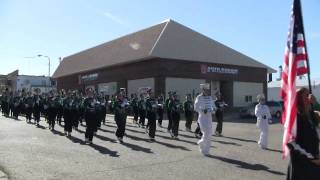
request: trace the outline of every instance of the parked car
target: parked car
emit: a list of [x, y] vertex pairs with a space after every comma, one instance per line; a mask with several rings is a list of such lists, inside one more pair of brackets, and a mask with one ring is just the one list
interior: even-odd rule
[[[281, 103], [276, 101], [267, 101], [266, 104], [269, 107], [270, 111], [270, 112], [273, 117], [280, 118], [282, 114], [282, 110], [283, 111]], [[240, 109], [240, 116], [241, 118], [248, 117], [254, 117], [255, 115], [255, 107], [258, 103], [256, 102], [251, 104], [246, 107]]]

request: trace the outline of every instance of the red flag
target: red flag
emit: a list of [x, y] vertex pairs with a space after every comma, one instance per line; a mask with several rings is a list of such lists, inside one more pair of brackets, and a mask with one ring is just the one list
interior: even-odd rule
[[284, 103], [284, 111], [282, 117], [282, 124], [284, 124], [284, 131], [282, 148], [283, 150], [283, 158], [285, 158], [289, 153], [287, 146], [286, 146], [288, 142], [295, 139], [296, 135], [296, 122], [297, 112], [296, 89], [296, 77], [308, 73], [307, 60], [307, 54], [305, 44], [304, 28], [303, 28], [301, 8], [300, 0], [294, 0], [291, 15], [291, 20], [288, 34], [288, 38], [283, 66], [282, 78], [281, 87], [280, 93]]

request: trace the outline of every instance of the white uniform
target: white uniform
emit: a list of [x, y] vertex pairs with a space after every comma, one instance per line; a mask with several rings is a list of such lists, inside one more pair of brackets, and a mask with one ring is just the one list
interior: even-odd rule
[[257, 126], [260, 130], [260, 137], [258, 143], [259, 144], [261, 148], [267, 148], [268, 142], [268, 133], [269, 119], [270, 121], [272, 117], [269, 109], [267, 105], [258, 103], [260, 104], [258, 104], [256, 105], [255, 110], [255, 115], [257, 118]]
[[[195, 111], [199, 113], [198, 120], [202, 134], [202, 138], [198, 141], [200, 152], [205, 155], [209, 154], [210, 146], [211, 146], [212, 126], [212, 114], [215, 110], [215, 106], [213, 100], [211, 96], [206, 96], [199, 94], [201, 95], [198, 95], [195, 101], [194, 108]], [[205, 110], [207, 111], [205, 114]]]

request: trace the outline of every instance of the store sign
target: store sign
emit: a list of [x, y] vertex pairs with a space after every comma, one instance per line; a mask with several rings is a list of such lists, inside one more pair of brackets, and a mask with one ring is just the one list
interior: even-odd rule
[[96, 80], [98, 77], [98, 73], [93, 73], [95, 74], [91, 74], [80, 76], [79, 77], [79, 84], [83, 82], [87, 82]]
[[203, 74], [212, 73], [227, 74], [236, 75], [240, 72], [239, 71], [238, 69], [231, 68], [217, 67], [213, 66], [201, 65], [201, 73]]

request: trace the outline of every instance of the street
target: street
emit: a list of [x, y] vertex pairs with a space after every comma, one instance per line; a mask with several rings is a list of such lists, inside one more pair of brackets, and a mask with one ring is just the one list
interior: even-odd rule
[[[168, 180], [173, 179], [234, 180], [283, 180], [285, 177], [288, 161], [281, 159], [282, 128], [279, 123], [271, 124], [269, 131], [269, 150], [261, 150], [256, 143], [259, 132], [253, 122], [242, 122], [234, 117], [225, 117], [237, 120], [225, 122], [223, 129], [223, 137], [212, 136], [211, 155], [207, 157], [200, 154], [194, 134], [184, 130], [184, 121], [180, 122], [179, 140], [172, 140], [165, 128], [157, 128], [156, 141], [151, 143], [145, 133], [145, 129], [138, 128], [136, 124], [132, 124], [132, 119], [128, 119], [126, 133], [123, 144], [117, 143], [114, 133], [116, 125], [112, 116], [108, 115], [106, 124], [102, 126], [93, 140], [94, 145], [84, 145], [84, 138], [85, 127], [80, 126], [79, 131], [73, 130], [72, 137], [68, 138], [63, 135], [63, 128], [56, 125], [56, 131], [52, 132], [48, 129], [46, 121], [41, 121], [42, 126], [38, 128], [33, 124], [27, 124], [23, 116], [18, 120], [9, 119], [1, 116], [0, 121], [0, 168], [8, 173], [11, 179], [48, 179], [52, 180], [61, 179], [160, 179]], [[197, 123], [193, 123], [194, 130]], [[168, 126], [165, 120], [164, 127]]]

